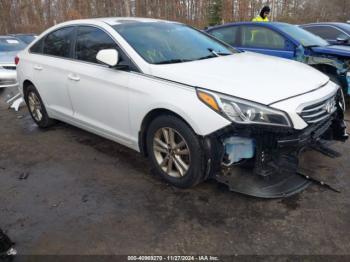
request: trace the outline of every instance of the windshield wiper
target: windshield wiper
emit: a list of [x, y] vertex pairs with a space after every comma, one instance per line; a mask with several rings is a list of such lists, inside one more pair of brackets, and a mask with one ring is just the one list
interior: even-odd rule
[[219, 56], [224, 56], [231, 55], [231, 53], [227, 53], [219, 51], [215, 51], [214, 49], [210, 48], [207, 49], [213, 54], [218, 57]]
[[189, 62], [194, 60], [184, 59], [169, 59], [171, 60], [166, 60], [155, 63], [156, 64], [171, 64], [176, 63]]
[[203, 60], [217, 57], [219, 56], [212, 54], [207, 56], [206, 56], [196, 59], [199, 60]]
[[305, 45], [305, 47], [309, 48], [318, 47], [322, 47], [319, 45]]
[[308, 48], [321, 47], [326, 47], [331, 45], [329, 44], [325, 45], [310, 45], [304, 46]]

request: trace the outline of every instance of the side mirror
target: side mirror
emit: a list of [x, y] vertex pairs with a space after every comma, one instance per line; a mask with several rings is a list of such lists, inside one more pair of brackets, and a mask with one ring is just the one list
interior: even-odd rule
[[348, 43], [350, 39], [349, 37], [342, 36], [340, 37], [339, 37], [336, 39], [338, 43]]
[[105, 50], [101, 50], [97, 53], [96, 58], [98, 61], [111, 67], [115, 67], [118, 64], [119, 60], [119, 55], [117, 50], [113, 49], [103, 49]]

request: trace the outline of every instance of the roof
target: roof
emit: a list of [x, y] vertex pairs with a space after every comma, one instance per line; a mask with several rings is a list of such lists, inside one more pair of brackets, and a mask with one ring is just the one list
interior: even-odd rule
[[9, 36], [34, 36], [37, 34], [33, 33], [18, 33], [14, 34], [9, 34]]
[[338, 26], [343, 24], [347, 24], [346, 23], [334, 22], [318, 22], [316, 23], [311, 23], [302, 25], [302, 26], [313, 25], [333, 25]]
[[138, 23], [157, 22], [162, 22], [175, 23], [177, 22], [172, 22], [170, 21], [157, 19], [147, 18], [126, 17], [104, 17], [106, 18], [101, 18], [85, 19], [83, 20], [90, 21], [97, 21], [104, 22], [112, 26], [115, 25], [119, 24], [132, 23]]
[[0, 39], [9, 39], [7, 38], [16, 39], [16, 40], [18, 39], [11, 35], [0, 35]]
[[209, 31], [213, 29], [229, 26], [247, 25], [256, 25], [270, 27], [274, 27], [280, 25], [291, 25], [291, 24], [280, 22], [234, 22], [232, 23], [228, 23], [221, 25], [219, 25], [207, 28], [208, 32]]
[[311, 26], [322, 25], [329, 25], [337, 27], [348, 32], [349, 34], [350, 32], [350, 24], [346, 23], [334, 22], [322, 22], [318, 23], [312, 23], [301, 25], [301, 27]]

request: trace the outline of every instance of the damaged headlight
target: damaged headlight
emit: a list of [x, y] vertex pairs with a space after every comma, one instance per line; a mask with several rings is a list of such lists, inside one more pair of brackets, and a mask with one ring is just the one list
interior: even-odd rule
[[209, 92], [204, 90], [198, 89], [197, 94], [200, 100], [208, 106], [225, 117], [234, 122], [242, 124], [261, 124], [265, 125], [288, 126], [288, 127], [292, 126], [287, 116], [284, 112], [262, 105], [245, 100], [212, 92]]

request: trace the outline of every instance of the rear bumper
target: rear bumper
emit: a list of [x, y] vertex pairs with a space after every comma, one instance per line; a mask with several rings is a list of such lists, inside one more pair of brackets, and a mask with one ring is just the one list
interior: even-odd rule
[[9, 70], [0, 68], [0, 88], [10, 87], [14, 87], [18, 86], [17, 75], [17, 74], [16, 70]]

